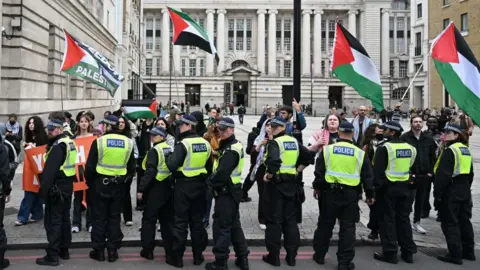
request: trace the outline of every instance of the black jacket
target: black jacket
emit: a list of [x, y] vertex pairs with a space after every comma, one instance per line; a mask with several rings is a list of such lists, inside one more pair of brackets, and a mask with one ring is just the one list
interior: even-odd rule
[[[364, 155], [364, 158], [360, 175], [360, 179], [366, 194], [367, 198], [374, 198], [373, 176], [371, 163], [367, 155]], [[324, 156], [323, 154], [319, 154], [317, 158], [314, 172], [315, 178], [312, 185], [315, 190], [324, 190], [328, 188], [329, 184], [325, 178], [326, 168]], [[346, 142], [354, 145], [352, 141], [340, 139], [336, 142]]]
[[400, 139], [414, 147], [417, 151], [417, 155], [414, 164], [411, 169], [412, 175], [423, 176], [427, 174], [433, 174], [433, 170], [436, 160], [436, 152], [437, 146], [435, 142], [431, 136], [423, 132], [422, 131], [418, 140], [412, 131], [408, 131], [401, 136]]
[[46, 149], [47, 153], [50, 151], [47, 161], [45, 162], [43, 171], [40, 175], [40, 195], [42, 198], [46, 198], [53, 185], [56, 185], [63, 195], [68, 196], [72, 195], [73, 189], [73, 183], [76, 176], [68, 177], [59, 169], [65, 161], [67, 154], [67, 147], [65, 143], [58, 143], [58, 140], [68, 136], [61, 134], [54, 138], [50, 139]]
[[[173, 177], [177, 179], [182, 178], [186, 178], [184, 174], [176, 169], [180, 168], [183, 164], [187, 154], [187, 150], [183, 144], [180, 141], [186, 138], [195, 138], [200, 137], [193, 131], [187, 131], [179, 134], [179, 139], [174, 148], [173, 152], [167, 159], [166, 163], [168, 168], [172, 173]], [[212, 163], [209, 158], [205, 166], [208, 172], [211, 173]]]
[[143, 122], [141, 126], [140, 132], [140, 136], [138, 136], [137, 145], [139, 153], [139, 159], [143, 159], [151, 147], [150, 136], [149, 132], [153, 127], [154, 122], [153, 122], [149, 125], [146, 124], [146, 122]]
[[9, 151], [7, 147], [3, 142], [1, 136], [0, 137], [0, 188], [0, 192], [8, 196], [11, 192], [11, 182], [9, 178], [10, 165], [9, 158]]
[[237, 152], [233, 150], [231, 150], [230, 146], [238, 142], [233, 134], [232, 136], [224, 140], [221, 140], [218, 151], [217, 151], [220, 156], [219, 163], [217, 170], [213, 176], [210, 180], [211, 187], [215, 189], [223, 187], [229, 184], [231, 174], [238, 164], [240, 158]]
[[[274, 136], [273, 140], [270, 140], [267, 145], [267, 157], [265, 161], [266, 167], [266, 172], [272, 174], [277, 173], [280, 169], [282, 161], [280, 155], [279, 147], [277, 142], [274, 139], [285, 135], [285, 132], [282, 132], [275, 136]], [[313, 163], [313, 159], [316, 153], [311, 152], [304, 146], [298, 143], [299, 147], [299, 156], [297, 161], [297, 165], [302, 165], [307, 166]]]
[[435, 174], [434, 189], [433, 193], [435, 200], [442, 200], [448, 192], [453, 195], [453, 199], [462, 200], [469, 200], [471, 197], [471, 185], [473, 181], [474, 176], [474, 172], [473, 163], [471, 169], [470, 174], [466, 175], [460, 175], [453, 178], [454, 165], [455, 159], [452, 150], [447, 148], [452, 144], [450, 142], [443, 151], [440, 161], [439, 165]]
[[254, 131], [251, 131], [248, 135], [247, 144], [246, 153], [249, 155], [251, 155], [252, 150], [254, 150], [254, 142], [256, 138], [258, 135], [258, 133]]

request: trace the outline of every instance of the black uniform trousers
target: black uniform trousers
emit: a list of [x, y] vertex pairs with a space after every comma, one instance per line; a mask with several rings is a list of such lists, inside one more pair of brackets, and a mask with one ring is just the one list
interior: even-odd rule
[[[145, 172], [142, 168], [143, 157], [139, 157], [137, 160], [136, 173], [137, 171], [136, 182], [136, 187], [138, 191], [141, 183], [141, 179], [142, 179]], [[144, 204], [141, 199], [140, 201], [137, 197], [136, 202], [136, 207], [138, 207], [142, 208], [144, 205]], [[133, 180], [133, 177], [132, 178]]]
[[213, 235], [214, 243], [213, 252], [217, 260], [228, 260], [230, 251], [229, 249], [230, 243], [232, 243], [235, 251], [236, 257], [247, 257], [249, 253], [244, 233], [241, 226], [239, 210], [239, 206], [241, 195], [241, 191], [239, 188], [238, 192], [240, 196], [236, 198], [229, 194], [222, 194], [215, 198], [215, 204], [213, 218]]
[[389, 255], [396, 255], [398, 251], [398, 246], [400, 246], [402, 253], [409, 254], [413, 254], [417, 252], [417, 247], [413, 240], [412, 229], [409, 215], [412, 210], [412, 199], [407, 182], [394, 183], [389, 182], [384, 190], [379, 190], [377, 194], [377, 204], [381, 207], [380, 224], [380, 230], [381, 242], [384, 254]]
[[274, 256], [279, 256], [281, 245], [281, 237], [283, 232], [284, 240], [284, 247], [288, 254], [292, 256], [296, 256], [300, 241], [300, 236], [298, 226], [296, 220], [296, 211], [297, 191], [295, 183], [277, 183], [270, 182], [265, 183], [264, 198], [264, 204], [266, 220], [265, 241], [266, 247], [270, 254]]
[[462, 254], [474, 254], [474, 248], [475, 244], [474, 239], [474, 233], [471, 221], [473, 204], [471, 198], [459, 199], [452, 196], [451, 191], [448, 191], [441, 202], [439, 212], [441, 223], [441, 227], [446, 239], [447, 245], [449, 252], [453, 258], [462, 258]]
[[4, 228], [4, 220], [5, 200], [5, 195], [1, 195], [0, 200], [0, 263], [3, 258], [7, 248], [7, 239], [6, 234]]
[[[121, 245], [124, 236], [121, 230], [121, 215], [123, 207], [125, 194], [125, 183], [116, 184], [114, 183], [104, 185], [100, 182], [96, 184], [95, 204], [93, 207], [92, 233], [91, 234], [92, 247], [97, 250], [112, 249], [119, 249]], [[101, 181], [103, 179], [99, 178], [95, 181]]]
[[192, 250], [194, 254], [200, 254], [205, 250], [208, 243], [208, 238], [206, 230], [203, 223], [203, 218], [206, 211], [206, 205], [205, 201], [206, 195], [206, 184], [204, 179], [188, 179], [182, 178], [184, 179], [176, 179], [174, 191], [174, 210], [173, 233], [173, 244], [172, 251], [179, 256], [183, 256], [187, 239], [188, 229], [190, 226], [190, 233], [192, 241]]
[[76, 191], [74, 192], [73, 205], [73, 214], [72, 225], [74, 226], [78, 226], [81, 231], [82, 223], [82, 212], [84, 208], [83, 204], [82, 204], [84, 196], [86, 197], [87, 204], [86, 213], [85, 218], [86, 216], [86, 225], [87, 231], [91, 224], [91, 214], [92, 210], [91, 207], [88, 207], [88, 203], [89, 189], [88, 190], [82, 191]]
[[420, 222], [422, 214], [424, 211], [425, 205], [425, 201], [429, 201], [429, 191], [430, 179], [431, 178], [426, 175], [424, 176], [417, 176], [416, 179], [415, 183], [416, 189], [412, 192], [412, 196], [415, 201], [414, 204], [414, 212], [413, 221], [414, 223], [419, 222]]
[[72, 241], [70, 213], [71, 207], [72, 195], [68, 196], [64, 194], [63, 201], [55, 200], [48, 196], [45, 201], [45, 212], [44, 225], [46, 232], [48, 243], [46, 250], [48, 256], [58, 256], [61, 250], [68, 249]]
[[253, 172], [253, 170], [256, 164], [256, 160], [258, 156], [258, 152], [257, 152], [254, 150], [253, 150], [250, 155], [251, 164], [250, 165], [249, 172], [246, 177], [243, 183], [243, 185], [242, 187], [244, 195], [242, 196], [246, 197], [247, 196], [249, 191], [255, 182], [253, 179], [253, 181], [250, 179]]
[[255, 176], [257, 186], [257, 190], [259, 195], [258, 206], [258, 211], [257, 215], [259, 223], [260, 224], [266, 224], [265, 205], [264, 195], [265, 189], [266, 184], [263, 179], [266, 169], [266, 168], [263, 164], [258, 167], [257, 172]]
[[124, 221], [125, 223], [131, 221], [133, 221], [132, 212], [132, 208], [131, 191], [131, 187], [133, 179], [133, 177], [128, 177], [128, 178], [125, 185], [125, 195], [123, 209], [123, 215]]
[[172, 231], [173, 227], [173, 207], [172, 182], [169, 178], [162, 181], [158, 181], [153, 178], [154, 183], [150, 189], [144, 193], [143, 201], [145, 202], [145, 207], [142, 218], [141, 237], [141, 242], [142, 248], [149, 251], [153, 251], [155, 247], [156, 225], [158, 219], [160, 221], [161, 229], [161, 234], [165, 251], [167, 255], [170, 253], [172, 247], [173, 239]]
[[370, 211], [369, 212], [369, 221], [367, 225], [367, 229], [368, 228], [373, 232], [379, 233], [379, 221], [381, 213], [381, 209], [379, 205], [376, 203], [374, 204], [369, 206]]
[[358, 191], [357, 187], [349, 187], [343, 186], [342, 189], [338, 188], [329, 188], [321, 193], [318, 202], [319, 207], [321, 214], [318, 220], [317, 228], [315, 231], [313, 245], [315, 252], [319, 257], [324, 258], [329, 248], [329, 243], [337, 218], [340, 226], [337, 258], [340, 265], [348, 265], [353, 260], [355, 255], [356, 227], [356, 222], [359, 220]]

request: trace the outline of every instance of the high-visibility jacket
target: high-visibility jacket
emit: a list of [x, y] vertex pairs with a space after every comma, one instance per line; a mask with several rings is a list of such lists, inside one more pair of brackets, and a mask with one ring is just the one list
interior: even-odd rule
[[180, 142], [186, 147], [187, 153], [183, 165], [177, 170], [183, 173], [187, 177], [193, 177], [197, 176], [201, 174], [208, 174], [205, 166], [211, 154], [211, 148], [209, 143], [204, 139], [200, 137], [196, 137], [192, 138], [185, 138]]
[[[456, 177], [456, 176], [464, 174], [470, 174], [472, 165], [472, 159], [471, 152], [469, 147], [459, 142], [458, 142], [447, 147], [452, 150], [455, 160], [454, 165], [454, 169], [452, 177]], [[441, 156], [438, 159], [436, 163], [434, 169], [435, 174], [443, 154], [446, 151], [443, 151]]]
[[392, 182], [399, 182], [408, 181], [410, 176], [410, 169], [414, 162], [416, 157], [416, 149], [412, 146], [407, 143], [392, 143], [386, 142], [384, 145], [387, 151], [388, 155], [388, 164], [385, 173], [387, 178]]
[[[299, 147], [298, 143], [296, 139], [288, 135], [284, 135], [273, 139], [279, 146], [280, 157], [282, 161], [280, 169], [278, 174], [287, 174], [296, 175], [296, 165], [299, 155]], [[268, 155], [268, 147], [264, 157], [264, 162]]]
[[[238, 142], [230, 146], [230, 150], [237, 152], [239, 156], [239, 160], [236, 167], [235, 168], [232, 172], [230, 176], [231, 180], [233, 184], [237, 184], [241, 183], [241, 174], [243, 169], [244, 161], [244, 154], [242, 145]], [[213, 169], [214, 173], [217, 169], [219, 164], [219, 160], [220, 160], [224, 153], [225, 152], [221, 152], [219, 158], [215, 159]]]
[[[76, 147], [75, 142], [68, 137], [63, 137], [57, 141], [57, 144], [64, 143], [66, 146], [66, 157], [64, 162], [60, 168], [61, 171], [68, 177], [74, 176], [76, 173], [75, 165], [76, 167], [77, 151]], [[47, 161], [49, 155], [53, 148], [52, 146], [45, 156], [45, 161]]]
[[130, 157], [133, 150], [133, 141], [125, 136], [117, 134], [107, 134], [97, 139], [98, 157], [98, 162], [96, 168], [97, 173], [104, 175], [111, 176], [125, 176], [127, 173], [127, 165]]
[[[172, 152], [173, 151], [172, 147], [168, 145], [165, 141], [162, 142], [154, 146], [153, 149], [157, 152], [158, 158], [156, 180], [161, 181], [165, 180], [167, 178], [171, 175], [171, 173], [168, 169], [166, 163], [166, 155]], [[146, 155], [142, 162], [142, 169], [146, 171], [146, 163], [148, 155]]]
[[352, 144], [347, 142], [339, 142], [334, 144], [326, 146], [323, 151], [326, 168], [325, 180], [329, 183], [336, 183], [349, 186], [358, 186], [360, 182], [360, 175], [365, 153], [364, 151]]

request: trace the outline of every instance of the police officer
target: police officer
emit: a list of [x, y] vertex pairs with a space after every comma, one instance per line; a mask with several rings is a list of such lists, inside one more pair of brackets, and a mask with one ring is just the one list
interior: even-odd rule
[[462, 259], [474, 261], [476, 259], [474, 251], [474, 233], [471, 221], [473, 203], [472, 205], [471, 185], [474, 177], [471, 151], [466, 145], [467, 139], [463, 131], [460, 126], [453, 124], [449, 124], [444, 128], [445, 134], [446, 147], [443, 151], [435, 167], [435, 176], [434, 189], [435, 207], [439, 212], [442, 230], [445, 236], [449, 253], [443, 256], [437, 258], [442, 261], [462, 265]]
[[339, 127], [339, 138], [335, 144], [329, 145], [323, 149], [323, 153], [319, 155], [316, 162], [315, 175], [315, 179], [313, 183], [314, 195], [318, 200], [319, 207], [322, 214], [319, 218], [318, 225], [314, 235], [314, 248], [315, 252], [313, 259], [320, 264], [324, 264], [324, 259], [329, 247], [329, 242], [332, 235], [332, 230], [338, 218], [340, 226], [339, 241], [337, 256], [338, 262], [338, 269], [354, 269], [355, 266], [352, 261], [355, 254], [354, 248], [356, 236], [355, 232], [356, 224], [360, 217], [358, 202], [358, 187], [362, 182], [366, 195], [368, 204], [374, 204], [373, 176], [371, 164], [365, 152], [353, 144], [354, 126], [349, 122], [342, 122]]
[[[298, 143], [296, 139], [285, 134], [286, 124], [286, 120], [281, 117], [276, 117], [271, 120], [270, 124], [272, 129], [273, 140], [268, 143], [264, 161], [266, 165], [266, 172], [263, 179], [266, 183], [264, 194], [265, 211], [266, 219], [265, 243], [269, 254], [262, 257], [264, 261], [274, 266], [280, 266], [280, 259], [281, 237], [283, 231], [284, 237], [284, 246], [287, 252], [286, 261], [289, 266], [294, 266], [296, 263], [296, 257], [300, 239], [298, 226], [296, 220], [297, 211], [295, 205], [300, 199], [298, 196], [300, 193], [300, 180], [295, 176], [313, 161], [314, 154]], [[297, 161], [300, 165], [296, 169]]]
[[5, 258], [5, 254], [7, 247], [7, 239], [3, 224], [4, 216], [5, 204], [10, 201], [11, 186], [10, 167], [9, 155], [10, 151], [15, 151], [14, 149], [10, 150], [4, 143], [0, 135], [0, 269], [6, 268], [10, 265], [10, 261]]
[[145, 208], [143, 212], [141, 232], [141, 238], [142, 250], [140, 254], [143, 258], [150, 260], [154, 260], [153, 252], [155, 245], [156, 221], [160, 220], [163, 244], [167, 257], [170, 253], [173, 239], [172, 234], [173, 205], [172, 186], [171, 174], [166, 165], [167, 156], [173, 151], [172, 147], [167, 144], [165, 140], [168, 132], [162, 127], [155, 127], [150, 131], [151, 140], [154, 146], [150, 150], [142, 163], [142, 168], [145, 172], [138, 190], [137, 198], [145, 202]]
[[229, 269], [227, 264], [229, 253], [229, 247], [231, 241], [233, 245], [237, 258], [235, 263], [241, 270], [249, 270], [248, 259], [249, 252], [241, 225], [240, 221], [239, 206], [243, 194], [241, 186], [241, 178], [244, 162], [244, 154], [242, 144], [235, 138], [234, 131], [235, 125], [233, 119], [224, 116], [217, 124], [220, 136], [220, 143], [219, 147], [213, 168], [213, 173], [207, 182], [210, 186], [214, 194], [215, 202], [213, 229], [213, 235], [214, 243], [213, 252], [215, 255], [215, 262], [206, 264], [206, 270], [220, 270]]
[[410, 169], [414, 162], [416, 157], [416, 151], [414, 147], [400, 140], [400, 136], [403, 130], [400, 124], [394, 121], [390, 121], [379, 127], [384, 130], [385, 143], [376, 150], [374, 161], [374, 184], [377, 196], [375, 197], [380, 208], [380, 234], [383, 253], [374, 253], [374, 258], [378, 260], [394, 264], [398, 263], [398, 259], [397, 254], [399, 245], [401, 249], [401, 258], [408, 263], [413, 263], [413, 255], [417, 250], [415, 243], [413, 242], [412, 229], [409, 215], [412, 210], [412, 200], [409, 189]]
[[117, 117], [113, 115], [108, 115], [105, 119], [100, 122], [104, 124], [105, 135], [93, 141], [87, 161], [85, 174], [88, 186], [94, 186], [94, 200], [91, 239], [93, 249], [90, 253], [90, 258], [99, 261], [105, 261], [104, 249], [107, 248], [109, 262], [115, 262], [118, 258], [117, 250], [121, 247], [123, 236], [120, 225], [126, 186], [125, 182], [127, 178], [135, 173], [135, 162], [133, 150], [133, 141], [125, 136], [119, 131], [119, 121]]
[[193, 128], [197, 123], [196, 119], [191, 115], [185, 115], [175, 122], [178, 129], [177, 133], [179, 142], [175, 145], [174, 152], [167, 158], [167, 166], [175, 179], [174, 198], [173, 244], [172, 251], [172, 255], [167, 258], [167, 263], [171, 265], [179, 268], [183, 267], [183, 257], [189, 226], [192, 243], [192, 248], [195, 265], [200, 265], [204, 260], [202, 253], [206, 248], [208, 241], [207, 232], [203, 225], [203, 219], [206, 209], [206, 187], [207, 167], [211, 165], [210, 159], [211, 149], [209, 143], [204, 139], [198, 136]]
[[69, 137], [64, 134], [63, 126], [63, 120], [57, 119], [52, 119], [47, 125], [49, 139], [43, 172], [40, 177], [40, 196], [45, 199], [45, 215], [44, 224], [47, 236], [48, 244], [46, 251], [47, 255], [36, 260], [37, 265], [59, 266], [59, 257], [64, 260], [69, 260], [69, 248], [72, 238], [71, 233], [70, 212], [74, 180], [76, 172], [75, 167], [77, 152], [75, 144]]

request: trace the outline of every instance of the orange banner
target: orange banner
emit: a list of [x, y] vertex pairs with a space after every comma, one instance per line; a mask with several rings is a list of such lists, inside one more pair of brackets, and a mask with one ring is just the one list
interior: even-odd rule
[[[23, 173], [23, 190], [38, 193], [40, 186], [38, 175], [43, 172], [45, 153], [46, 155], [46, 146], [35, 147], [25, 150], [25, 155]], [[92, 136], [73, 140], [77, 148], [76, 173], [76, 178], [74, 184], [74, 191], [86, 190], [88, 188], [85, 182], [85, 165], [92, 142], [98, 137]]]

